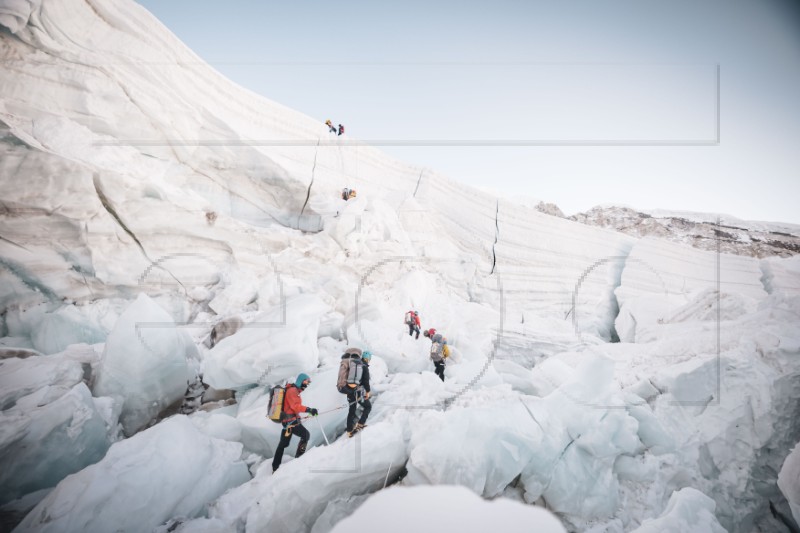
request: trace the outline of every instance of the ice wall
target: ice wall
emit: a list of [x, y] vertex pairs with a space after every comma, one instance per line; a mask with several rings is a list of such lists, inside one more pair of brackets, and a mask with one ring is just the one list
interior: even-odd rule
[[83, 381], [84, 371], [81, 364], [59, 354], [52, 356], [34, 356], [23, 359], [13, 358], [0, 360], [0, 400], [2, 404], [0, 433], [0, 505], [38, 490], [53, 487], [66, 476], [100, 460], [110, 445], [107, 423]]
[[59, 532], [68, 531], [100, 532], [117, 531], [150, 531], [173, 516], [194, 517], [204, 512], [204, 506], [230, 488], [249, 478], [246, 466], [239, 459], [242, 446], [203, 436], [184, 416], [176, 416], [131, 438], [115, 443], [100, 462], [66, 478], [34, 508], [15, 531]]
[[718, 298], [725, 298], [725, 306], [720, 309], [728, 317], [755, 308], [755, 304], [766, 297], [759, 260], [748, 257], [714, 253], [652, 238], [645, 238], [636, 242], [626, 260], [622, 273], [620, 285], [615, 292], [620, 308], [615, 324], [620, 339], [626, 342], [636, 342], [648, 337], [662, 324], [685, 320], [690, 316], [696, 316], [693, 310], [683, 307], [694, 301], [694, 305], [701, 305], [708, 309], [707, 319], [716, 318], [711, 309]]
[[130, 436], [145, 426], [167, 407], [183, 398], [190, 376], [186, 358], [197, 351], [186, 334], [178, 330], [170, 315], [144, 294], [140, 295], [122, 314], [106, 342], [102, 363], [98, 371], [93, 391], [96, 396], [109, 396], [118, 398], [122, 405], [121, 422], [126, 435]]

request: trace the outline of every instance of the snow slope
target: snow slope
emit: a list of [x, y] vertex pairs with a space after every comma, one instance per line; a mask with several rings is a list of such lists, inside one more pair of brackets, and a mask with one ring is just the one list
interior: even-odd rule
[[[315, 265], [333, 247], [356, 255], [354, 268], [362, 269], [383, 260], [389, 269], [407, 256], [417, 268], [438, 271], [442, 283], [455, 286], [473, 297], [498, 300], [499, 287], [489, 273], [501, 270], [505, 305], [544, 308], [563, 304], [586, 265], [607, 255], [622, 255], [632, 240], [602, 230], [572, 231], [572, 223], [514, 205], [392, 159], [349, 138], [329, 138], [320, 122], [288, 110], [231, 84], [198, 59], [140, 7], [132, 3], [66, 1], [43, 5], [32, 12], [32, 23], [3, 38], [3, 68], [0, 118], [7, 126], [3, 152], [3, 175], [27, 175], [26, 188], [13, 179], [2, 181], [5, 210], [2, 252], [8, 267], [4, 274], [21, 294], [38, 289], [32, 300], [85, 302], [145, 285], [150, 293], [207, 284], [241, 268], [260, 278], [291, 265], [302, 273], [296, 252], [309, 253]], [[336, 193], [343, 186], [355, 186], [364, 197], [335, 220], [332, 216], [341, 209]], [[589, 280], [585, 292], [591, 301], [607, 297], [608, 283], [600, 276]], [[325, 225], [327, 232], [300, 245], [292, 228], [317, 231]], [[369, 234], [385, 236], [377, 250], [362, 241]]]
[[[137, 530], [127, 494], [145, 494], [159, 501], [146, 527], [179, 531], [328, 531], [386, 485], [460, 485], [485, 498], [507, 498], [550, 509], [569, 531], [632, 531], [703, 523], [703, 531], [780, 531], [768, 502], [791, 514], [775, 483], [783, 459], [800, 437], [796, 414], [800, 400], [800, 271], [794, 258], [753, 258], [714, 253], [589, 226], [549, 215], [388, 157], [348, 136], [330, 137], [324, 124], [234, 85], [201, 61], [141, 7], [130, 1], [68, 0], [41, 3], [0, 0], [0, 121], [0, 238], [1, 378], [6, 384], [25, 374], [27, 383], [4, 392], [4, 452], [12, 459], [23, 457], [19, 444], [24, 428], [93, 452], [43, 478], [22, 468], [1, 512], [30, 512], [21, 525], [23, 531], [55, 518], [68, 530], [103, 529], [113, 522]], [[313, 376], [303, 401], [323, 412], [307, 425], [313, 434], [308, 453], [295, 460], [293, 442], [275, 476], [269, 465], [281, 428], [265, 420], [267, 386], [294, 378], [301, 371]], [[372, 350], [374, 405], [368, 429], [355, 439], [344, 438], [343, 398], [333, 387], [340, 355], [348, 345]], [[432, 373], [427, 340], [408, 337], [401, 316], [411, 307], [420, 310], [423, 325], [444, 332], [453, 350], [444, 384]], [[183, 389], [202, 389], [194, 374], [216, 389], [233, 389], [236, 402], [210, 401], [187, 418], [171, 416]], [[78, 367], [65, 362], [81, 343], [93, 345]], [[53, 402], [60, 410], [39, 420], [30, 414]], [[345, 203], [338, 195], [342, 187], [357, 188], [358, 198]], [[211, 329], [224, 320], [226, 335], [210, 340]], [[67, 386], [74, 401], [57, 403]], [[88, 516], [101, 501], [103, 516]], [[105, 486], [126, 488], [107, 495]]]

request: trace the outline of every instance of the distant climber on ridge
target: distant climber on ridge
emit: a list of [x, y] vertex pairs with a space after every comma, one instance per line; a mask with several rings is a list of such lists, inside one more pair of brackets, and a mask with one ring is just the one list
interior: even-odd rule
[[409, 326], [409, 336], [412, 336], [416, 331], [416, 339], [419, 340], [420, 329], [421, 325], [418, 313], [413, 310], [409, 310], [405, 315], [404, 323]]
[[338, 128], [338, 134], [336, 135], [340, 136], [344, 134], [345, 129], [343, 125], [339, 123]]
[[281, 463], [285, 449], [289, 444], [294, 433], [301, 437], [294, 458], [302, 456], [305, 452], [310, 433], [302, 424], [298, 414], [308, 413], [312, 416], [318, 415], [318, 409], [303, 406], [300, 395], [312, 381], [306, 373], [302, 373], [297, 376], [294, 384], [290, 384], [286, 386], [283, 402], [283, 417], [282, 424], [284, 428], [272, 462], [273, 473], [278, 469]]
[[334, 127], [330, 119], [327, 119], [325, 123], [329, 128], [329, 132], [332, 133], [337, 133], [337, 131], [336, 127]]
[[357, 191], [354, 189], [344, 188], [342, 192], [342, 199], [346, 201], [350, 199], [350, 198], [354, 198], [357, 197]]

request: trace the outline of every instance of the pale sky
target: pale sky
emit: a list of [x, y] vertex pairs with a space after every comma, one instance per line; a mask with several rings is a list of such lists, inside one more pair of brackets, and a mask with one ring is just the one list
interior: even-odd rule
[[349, 136], [368, 142], [409, 163], [427, 167], [465, 183], [491, 189], [507, 197], [532, 197], [557, 204], [567, 214], [610, 203], [634, 207], [723, 213], [747, 219], [800, 223], [800, 7], [790, 0], [633, 0], [407, 1], [403, 2], [230, 0], [138, 0], [202, 58], [236, 83], [312, 117], [345, 124]]

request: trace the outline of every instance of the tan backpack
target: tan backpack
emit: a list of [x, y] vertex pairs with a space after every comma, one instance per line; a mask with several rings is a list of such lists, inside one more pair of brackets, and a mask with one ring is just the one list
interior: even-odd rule
[[339, 392], [346, 393], [360, 385], [361, 379], [363, 375], [363, 366], [361, 358], [362, 352], [360, 348], [348, 348], [341, 359], [340, 366], [337, 378], [337, 389]]

